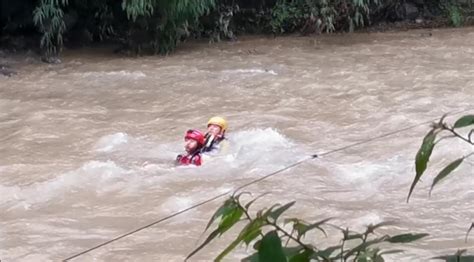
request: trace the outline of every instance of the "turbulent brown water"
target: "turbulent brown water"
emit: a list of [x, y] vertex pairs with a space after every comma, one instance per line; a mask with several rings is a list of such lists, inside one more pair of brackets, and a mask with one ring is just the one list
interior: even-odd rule
[[[21, 69], [18, 76], [0, 79], [0, 257], [3, 261], [58, 261], [198, 202], [239, 186], [315, 153], [320, 153], [439, 117], [444, 113], [469, 109], [466, 113], [474, 113], [474, 29], [434, 30], [431, 37], [424, 31], [371, 34], [338, 35], [320, 38], [247, 38], [235, 43], [205, 44], [186, 44], [170, 57], [122, 58], [101, 50], [66, 52], [61, 65], [48, 65], [24, 61], [16, 63]], [[427, 176], [417, 188], [409, 204], [405, 200], [414, 174], [414, 156], [429, 125], [425, 125], [314, 160], [246, 188], [255, 195], [270, 191], [255, 207], [262, 207], [278, 202], [298, 201], [288, 214], [312, 221], [334, 216], [334, 224], [361, 231], [368, 224], [388, 220], [396, 220], [398, 225], [381, 230], [379, 234], [413, 232], [428, 232], [430, 237], [403, 247], [406, 252], [387, 257], [392, 261], [421, 261], [437, 255], [452, 254], [459, 248], [474, 248], [474, 240], [464, 243], [465, 232], [474, 218], [474, 194], [473, 161], [466, 162], [451, 179], [445, 181], [428, 197], [429, 186], [437, 170], [462, 153], [471, 152], [473, 148], [461, 143], [445, 144], [435, 150]], [[181, 261], [204, 238], [201, 234], [208, 220], [224, 199], [220, 199], [79, 257], [73, 261]], [[182, 136], [188, 128], [205, 128], [206, 119], [214, 115], [224, 115], [229, 121], [229, 151], [207, 162], [200, 168], [175, 168], [171, 163], [183, 147]], [[202, 250], [192, 261], [210, 261], [232, 239], [232, 232]], [[318, 235], [317, 243], [338, 244], [341, 235], [329, 228], [329, 238]], [[249, 253], [242, 247], [227, 258], [232, 261]], [[454, 122], [459, 113], [446, 119]]]

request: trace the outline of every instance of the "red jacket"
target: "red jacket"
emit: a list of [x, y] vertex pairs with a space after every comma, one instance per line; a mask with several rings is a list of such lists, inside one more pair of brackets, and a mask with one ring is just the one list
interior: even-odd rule
[[196, 152], [198, 153], [183, 155], [178, 155], [176, 161], [177, 165], [194, 165], [199, 166], [202, 164], [202, 160], [201, 156], [199, 152]]

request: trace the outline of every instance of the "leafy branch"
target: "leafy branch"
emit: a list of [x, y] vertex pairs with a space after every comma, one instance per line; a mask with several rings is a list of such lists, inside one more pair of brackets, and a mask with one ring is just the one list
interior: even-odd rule
[[[401, 250], [391, 250], [383, 251], [375, 245], [383, 243], [391, 243], [395, 244], [412, 242], [427, 236], [427, 234], [405, 234], [392, 236], [386, 235], [378, 237], [374, 234], [378, 228], [391, 225], [390, 221], [368, 226], [365, 232], [359, 233], [337, 227], [343, 233], [342, 244], [329, 246], [325, 248], [320, 248], [312, 244], [304, 242], [303, 238], [308, 232], [317, 229], [327, 236], [324, 227], [331, 218], [326, 219], [313, 223], [309, 223], [297, 218], [290, 218], [283, 220], [283, 224], [289, 224], [292, 228], [291, 233], [284, 229], [279, 221], [280, 217], [294, 205], [294, 201], [284, 205], [276, 204], [269, 208], [264, 208], [256, 212], [255, 216], [250, 215], [249, 208], [260, 196], [243, 205], [240, 199], [243, 193], [233, 195], [220, 206], [211, 218], [206, 227], [206, 232], [213, 223], [218, 225], [201, 244], [187, 256], [186, 260], [195, 255], [217, 237], [225, 233], [239, 223], [245, 222], [246, 224], [234, 240], [216, 257], [215, 261], [220, 261], [242, 243], [248, 246], [253, 243], [254, 253], [242, 260], [245, 261], [326, 261], [332, 261], [336, 260], [347, 261], [382, 261], [384, 255], [399, 252]], [[347, 242], [351, 248], [344, 250], [344, 246]], [[281, 245], [286, 239], [286, 245]]]
[[[429, 160], [435, 146], [441, 141], [447, 139], [458, 139], [472, 146], [474, 143], [473, 138], [474, 128], [469, 131], [466, 136], [462, 135], [457, 131], [460, 129], [467, 128], [474, 125], [474, 115], [466, 115], [459, 118], [452, 126], [445, 122], [444, 119], [446, 115], [444, 115], [437, 123], [433, 123], [431, 130], [425, 136], [421, 146], [417, 153], [415, 161], [416, 169], [416, 175], [411, 185], [407, 199], [407, 203], [416, 185], [419, 181], [421, 177], [425, 172], [427, 168]], [[474, 151], [466, 155], [460, 157], [450, 163], [439, 172], [433, 180], [429, 193], [430, 197], [432, 191], [437, 184], [444, 179], [461, 165], [464, 160], [474, 155]], [[466, 257], [462, 255], [467, 251], [465, 250], [460, 250], [453, 255], [448, 256], [436, 257], [438, 259], [444, 259], [447, 261], [462, 261], [463, 258], [470, 259], [474, 259], [474, 257]], [[465, 236], [465, 241], [467, 242], [469, 234], [474, 227], [474, 223], [472, 223]], [[436, 136], [442, 133], [448, 133], [448, 135], [440, 138], [439, 140], [435, 142]]]
[[[427, 168], [430, 157], [436, 145], [441, 141], [450, 138], [456, 138], [467, 143], [467, 144], [474, 145], [472, 134], [474, 133], [474, 129], [471, 129], [466, 136], [461, 135], [457, 130], [474, 125], [474, 115], [465, 115], [456, 121], [452, 127], [444, 121], [445, 115], [438, 122], [433, 124], [431, 129], [424, 137], [422, 144], [417, 153], [415, 160], [416, 172], [415, 177], [411, 185], [407, 199], [408, 202], [413, 191], [420, 179], [425, 172]], [[455, 160], [442, 169], [434, 179], [430, 190], [430, 194], [434, 187], [442, 180], [459, 167], [464, 160], [472, 156], [474, 152], [472, 152]], [[442, 133], [447, 133], [451, 135], [443, 137], [435, 142], [437, 136]]]

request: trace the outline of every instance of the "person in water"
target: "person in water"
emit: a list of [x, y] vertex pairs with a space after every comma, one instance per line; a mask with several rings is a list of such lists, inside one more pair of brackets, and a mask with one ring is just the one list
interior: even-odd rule
[[188, 130], [185, 135], [185, 145], [186, 155], [178, 155], [176, 159], [176, 165], [194, 165], [199, 166], [202, 164], [201, 149], [203, 148], [205, 140], [204, 134], [197, 130]]
[[228, 127], [227, 121], [224, 118], [217, 116], [210, 118], [207, 124], [207, 132], [205, 136], [205, 140], [203, 148], [200, 150], [203, 152], [207, 152], [212, 151], [218, 148], [220, 143], [224, 140], [225, 140], [225, 133]]

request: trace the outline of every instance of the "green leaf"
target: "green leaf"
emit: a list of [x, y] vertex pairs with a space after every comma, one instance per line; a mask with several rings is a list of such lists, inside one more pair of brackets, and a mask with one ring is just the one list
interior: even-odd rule
[[277, 231], [274, 230], [267, 233], [263, 238], [258, 251], [259, 259], [260, 262], [286, 262], [287, 260], [283, 250], [280, 237], [278, 235]]
[[302, 220], [298, 219], [299, 218], [286, 218], [288, 219], [284, 219], [284, 223], [285, 225], [289, 223], [297, 223]]
[[405, 252], [402, 250], [385, 250], [387, 251], [383, 251], [379, 254], [381, 255], [386, 254], [392, 254]]
[[185, 261], [192, 257], [194, 255], [198, 252], [203, 248], [211, 241], [217, 236], [221, 233], [220, 232], [219, 229], [216, 229], [210, 234], [204, 242], [189, 254], [185, 259]]
[[436, 137], [436, 133], [432, 130], [424, 137], [423, 142], [416, 156], [416, 174], [420, 177], [425, 170], [426, 170], [427, 164], [431, 155], [432, 151], [434, 147], [434, 142]]
[[295, 204], [295, 201], [290, 202], [278, 208], [273, 211], [270, 208], [268, 216], [274, 219], [275, 223], [277, 221], [278, 217], [292, 206]]
[[436, 184], [443, 179], [453, 171], [463, 162], [464, 158], [459, 158], [448, 165], [435, 177], [431, 186], [430, 190], [430, 194], [431, 196], [431, 192]]
[[243, 214], [243, 210], [238, 206], [235, 207], [224, 214], [218, 228], [220, 232], [221, 235], [225, 232], [238, 222]]
[[362, 256], [364, 257], [359, 256], [359, 259], [358, 257], [357, 262], [385, 262], [385, 261], [382, 256], [376, 255], [375, 258], [370, 256]]
[[258, 196], [249, 202], [245, 205], [245, 209], [248, 210], [253, 203], [260, 198], [268, 194], [268, 192], [267, 192], [265, 193], [264, 193]]
[[243, 240], [246, 244], [248, 246], [252, 240], [253, 241], [256, 238], [261, 234], [261, 230], [260, 229], [258, 230], [253, 232], [247, 235], [243, 238]]
[[323, 250], [317, 251], [317, 252], [313, 254], [313, 258], [317, 259], [318, 258], [328, 259], [334, 251], [339, 250], [341, 249], [342, 245], [335, 245], [337, 246], [332, 246], [327, 248]]
[[468, 126], [474, 124], [474, 115], [465, 115], [457, 120], [454, 125], [454, 128], [460, 128]]
[[225, 256], [229, 253], [239, 244], [245, 239], [248, 239], [255, 234], [256, 231], [260, 233], [261, 227], [266, 226], [266, 222], [263, 217], [259, 217], [247, 224], [242, 230], [236, 239], [223, 250], [218, 256], [215, 260], [218, 261], [222, 260]]
[[356, 234], [348, 234], [344, 236], [344, 240], [346, 241], [348, 240], [359, 239], [363, 239], [363, 235], [359, 233], [354, 233]]
[[473, 262], [474, 260], [474, 256], [468, 255], [470, 256], [460, 256], [452, 255], [449, 255], [445, 256], [441, 256], [432, 258], [435, 259], [443, 260], [446, 262]]
[[288, 218], [290, 219], [285, 219], [284, 222], [285, 225], [289, 223], [293, 223], [293, 230], [297, 232], [297, 235], [298, 239], [302, 237], [302, 233], [307, 227], [307, 223], [297, 218]]
[[217, 236], [221, 235], [229, 229], [238, 222], [239, 222], [242, 215], [243, 215], [243, 211], [237, 203], [236, 203], [234, 198], [229, 198], [231, 199], [226, 200], [222, 206], [218, 209], [207, 224], [206, 231], [210, 226], [217, 218], [221, 217], [221, 220], [217, 229], [212, 232], [204, 242], [189, 255], [186, 259], [188, 259], [204, 247]]
[[390, 237], [385, 241], [392, 243], [407, 243], [415, 241], [425, 237], [429, 235], [429, 234], [424, 233], [416, 234], [408, 233], [406, 234], [402, 234], [391, 237]]
[[294, 246], [292, 247], [283, 247], [283, 251], [287, 257], [291, 257], [296, 255], [300, 253], [301, 251], [305, 249], [304, 247], [300, 246]]
[[302, 235], [303, 235], [309, 231], [316, 228], [317, 229], [318, 229], [326, 236], [327, 236], [326, 232], [320, 226], [324, 224], [334, 218], [327, 218], [312, 224], [308, 225], [302, 233], [301, 231]]
[[415, 162], [416, 168], [416, 175], [414, 180], [411, 185], [407, 199], [407, 203], [413, 191], [413, 190], [424, 172], [426, 170], [428, 162], [435, 144], [434, 142], [436, 137], [435, 129], [432, 129], [424, 138], [421, 146], [417, 153]]
[[368, 249], [357, 254], [355, 261], [360, 262], [384, 262], [384, 259], [378, 254], [379, 250], [378, 248], [374, 249]]
[[366, 234], [373, 233], [376, 229], [381, 227], [386, 226], [394, 225], [395, 223], [392, 221], [384, 221], [386, 222], [382, 222], [374, 225], [370, 224], [371, 225], [367, 226]]
[[297, 232], [297, 236], [299, 240], [304, 234], [307, 230], [308, 224], [302, 220], [294, 219], [293, 224], [293, 230]]
[[328, 221], [332, 219], [333, 218], [327, 218], [312, 224], [309, 224], [297, 218], [289, 218], [291, 219], [286, 219], [284, 220], [284, 224], [291, 223], [293, 223], [293, 228], [298, 234], [298, 239], [302, 237], [309, 231], [316, 228], [320, 230], [323, 234], [327, 236], [327, 235], [323, 228], [319, 227], [324, 224]]
[[309, 262], [311, 259], [314, 252], [313, 250], [305, 249], [303, 253], [300, 253], [292, 257], [290, 257], [289, 262]]
[[372, 245], [380, 243], [384, 241], [386, 241], [387, 237], [383, 236], [385, 237], [378, 238], [368, 241], [362, 243], [352, 249], [351, 249], [344, 255], [344, 259], [348, 260], [347, 259], [354, 254], [360, 252], [365, 252], [368, 247]]
[[255, 242], [253, 246], [253, 248], [254, 250], [258, 250], [261, 242], [261, 240], [259, 240]]
[[259, 262], [259, 257], [257, 252], [255, 253], [254, 253], [251, 255], [242, 259], [241, 262]]
[[235, 207], [235, 203], [233, 199], [234, 198], [229, 198], [224, 202], [222, 206], [218, 208], [218, 209], [213, 215], [207, 225], [205, 229], [206, 231], [214, 221], [218, 218], [222, 216], [230, 211]]
[[465, 249], [461, 249], [463, 250], [459, 250], [453, 255], [448, 255], [435, 257], [432, 259], [437, 259], [446, 261], [447, 262], [470, 262], [474, 261], [474, 256], [463, 256], [463, 255], [467, 250]]
[[242, 240], [243, 239], [239, 236], [229, 245], [216, 257], [215, 261], [220, 261], [238, 245]]

